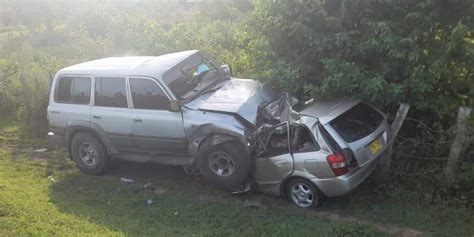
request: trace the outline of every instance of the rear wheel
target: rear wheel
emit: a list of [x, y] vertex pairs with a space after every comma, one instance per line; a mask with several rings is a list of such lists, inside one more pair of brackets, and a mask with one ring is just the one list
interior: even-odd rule
[[240, 143], [236, 142], [227, 142], [215, 145], [210, 144], [210, 142], [206, 142], [200, 149], [198, 153], [197, 165], [202, 175], [209, 181], [223, 188], [234, 188], [238, 187], [245, 182], [249, 175], [250, 171], [250, 159], [247, 153]]
[[105, 148], [101, 142], [95, 137], [88, 133], [81, 132], [75, 135], [72, 140], [71, 145], [71, 155], [77, 166], [82, 172], [92, 174], [98, 174], [102, 173], [106, 170], [108, 163], [109, 159]]
[[318, 191], [316, 187], [310, 182], [304, 179], [299, 178], [295, 178], [288, 183], [287, 186], [286, 194], [289, 200], [293, 203], [299, 207], [306, 208], [314, 207], [318, 206], [320, 200], [320, 196]]

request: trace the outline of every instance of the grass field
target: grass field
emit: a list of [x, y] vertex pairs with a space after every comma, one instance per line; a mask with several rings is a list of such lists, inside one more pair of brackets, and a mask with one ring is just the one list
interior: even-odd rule
[[[46, 161], [34, 161], [23, 155], [15, 157], [3, 150], [0, 154], [0, 190], [0, 235], [8, 236], [23, 235], [56, 235], [60, 236], [85, 234], [101, 236], [129, 235], [133, 236], [194, 235], [294, 235], [308, 236], [317, 233], [322, 236], [344, 235], [373, 236], [377, 234], [372, 227], [335, 223], [294, 214], [287, 214], [271, 210], [243, 209], [240, 205], [234, 204], [194, 200], [178, 195], [168, 195], [158, 196], [152, 192], [136, 191], [136, 185], [124, 185], [114, 180], [106, 180], [69, 171], [70, 164], [50, 164]], [[145, 200], [152, 197], [157, 203], [151, 206], [145, 205]], [[56, 178], [56, 183], [49, 180], [50, 175]]]
[[[2, 125], [0, 136], [0, 236], [159, 236], [345, 236], [422, 235], [472, 235], [474, 219], [471, 211], [459, 208], [415, 206], [402, 200], [386, 200], [361, 188], [361, 190], [347, 197], [329, 200], [318, 210], [302, 210], [290, 205], [283, 199], [251, 195], [235, 196], [208, 186], [198, 178], [186, 176], [179, 168], [129, 163], [118, 163], [106, 176], [92, 176], [79, 173], [70, 160], [66, 151], [59, 149], [51, 150], [45, 153], [36, 153], [32, 149], [45, 146], [45, 140], [26, 140], [18, 138], [16, 126]], [[263, 198], [263, 208], [255, 209], [242, 207], [243, 201], [254, 197]], [[119, 181], [122, 176], [136, 179], [136, 184], [124, 184]], [[392, 230], [411, 226], [416, 232]], [[152, 182], [152, 188], [143, 189], [143, 182]], [[153, 205], [145, 205], [147, 198], [157, 202]]]

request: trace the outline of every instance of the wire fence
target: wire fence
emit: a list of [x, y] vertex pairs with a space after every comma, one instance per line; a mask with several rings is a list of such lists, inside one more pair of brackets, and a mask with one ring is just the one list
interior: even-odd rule
[[[431, 174], [442, 173], [449, 159], [449, 155], [450, 147], [453, 142], [456, 129], [456, 124], [447, 129], [436, 129], [429, 126], [424, 122], [418, 119], [412, 118], [405, 118], [405, 120], [415, 124], [416, 132], [416, 137], [408, 137], [401, 135], [397, 135], [397, 140], [393, 148], [393, 154], [396, 159], [402, 159], [405, 161], [413, 161], [403, 166], [406, 167], [398, 167], [397, 173], [406, 176], [421, 176]], [[474, 164], [474, 159], [469, 158], [470, 156], [474, 156], [474, 151], [470, 152], [466, 150], [473, 145], [474, 141], [474, 127], [468, 125], [466, 128], [467, 139], [464, 145], [464, 156], [461, 156], [459, 162], [465, 164]], [[422, 168], [418, 165], [411, 165], [413, 162], [426, 164], [426, 162], [435, 162], [431, 165], [427, 165]], [[417, 169], [420, 171], [415, 171]]]

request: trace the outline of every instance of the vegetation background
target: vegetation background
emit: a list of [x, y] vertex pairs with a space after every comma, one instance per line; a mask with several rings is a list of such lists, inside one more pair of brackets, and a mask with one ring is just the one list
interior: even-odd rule
[[440, 202], [474, 208], [474, 144], [473, 131], [474, 119], [471, 115], [467, 144], [463, 150], [454, 188], [448, 189], [443, 187], [442, 176], [453, 135], [458, 106], [474, 106], [474, 2], [470, 0], [274, 0], [217, 0], [191, 4], [176, 0], [105, 0], [101, 1], [69, 0], [0, 0], [0, 120], [16, 120], [21, 125], [24, 136], [44, 136], [48, 129], [46, 117], [50, 76], [62, 67], [102, 57], [132, 55], [159, 55], [171, 52], [193, 49], [200, 49], [216, 57], [220, 62], [231, 64], [237, 77], [252, 78], [268, 82], [276, 87], [290, 91], [302, 99], [314, 98], [319, 99], [347, 96], [360, 98], [385, 110], [394, 112], [401, 101], [410, 104], [411, 110], [397, 143], [391, 174], [392, 179], [382, 191], [382, 195], [406, 195], [426, 203]]

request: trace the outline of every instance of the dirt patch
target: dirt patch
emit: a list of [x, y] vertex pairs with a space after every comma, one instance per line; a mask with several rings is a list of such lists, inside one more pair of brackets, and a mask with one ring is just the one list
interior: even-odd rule
[[371, 221], [366, 220], [362, 220], [359, 218], [354, 217], [350, 215], [344, 214], [340, 214], [331, 212], [323, 211], [315, 211], [310, 214], [315, 217], [320, 218], [328, 219], [332, 221], [352, 223], [356, 224], [369, 225], [374, 226], [378, 230], [382, 232], [397, 236], [408, 237], [429, 236], [429, 234], [412, 228], [402, 227], [386, 224], [379, 223]]
[[[241, 208], [295, 208], [284, 199], [265, 196], [261, 194], [250, 193], [233, 195], [228, 192], [216, 188], [206, 183], [198, 177], [186, 175], [181, 167], [165, 166], [160, 165], [126, 162], [115, 162], [109, 173], [101, 177], [108, 180], [115, 180], [119, 183], [121, 177], [131, 178], [135, 181], [134, 186], [139, 189], [147, 182], [152, 182], [152, 188], [147, 190], [158, 196], [165, 195], [182, 195], [188, 198], [196, 199], [202, 201], [224, 203], [236, 203], [243, 206]], [[430, 234], [410, 228], [364, 220], [350, 215], [351, 214], [329, 212], [317, 210], [293, 210], [302, 212], [317, 218], [327, 219], [336, 222], [342, 222], [372, 226], [379, 231], [392, 235], [406, 237], [429, 236]]]

